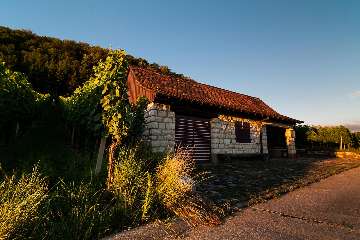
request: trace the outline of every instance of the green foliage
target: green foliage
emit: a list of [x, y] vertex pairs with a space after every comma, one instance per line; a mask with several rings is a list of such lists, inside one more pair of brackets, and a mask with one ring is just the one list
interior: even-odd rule
[[78, 127], [96, 136], [100, 136], [104, 132], [104, 128], [102, 122], [102, 111], [100, 103], [102, 88], [103, 90], [103, 86], [97, 82], [93, 81], [87, 81], [83, 86], [76, 89], [73, 94], [69, 97], [60, 97], [60, 102], [64, 116], [67, 121], [70, 125]]
[[65, 119], [72, 125], [83, 129], [91, 133], [96, 136], [105, 135], [111, 135], [113, 139], [123, 143], [133, 142], [141, 136], [144, 124], [144, 110], [148, 102], [145, 98], [140, 98], [135, 105], [131, 105], [128, 99], [127, 88], [127, 80], [128, 66], [125, 51], [121, 50], [110, 51], [105, 61], [101, 61], [94, 68], [94, 75], [81, 87], [77, 88], [71, 96], [67, 97], [60, 97], [60, 101], [65, 115]]
[[[67, 40], [62, 40], [49, 37], [38, 36], [30, 31], [18, 30], [14, 30], [0, 26], [0, 59], [6, 62], [8, 67], [13, 70], [25, 73], [29, 78], [30, 83], [33, 85], [35, 90], [44, 93], [51, 93], [52, 96], [69, 95], [78, 87], [88, 81], [93, 72], [93, 66], [96, 66], [100, 60], [105, 60], [110, 50], [84, 43]], [[126, 57], [130, 65], [148, 67], [169, 74], [178, 75], [170, 71], [168, 67], [155, 64], [150, 65], [145, 59], [140, 58], [136, 58], [128, 54]]]
[[92, 47], [85, 43], [78, 43], [74, 41], [65, 40], [61, 40], [54, 38], [38, 36], [29, 31], [17, 30], [13, 30], [4, 27], [0, 27], [0, 58], [7, 62], [8, 65], [11, 69], [25, 73], [36, 90], [45, 93], [50, 93], [55, 96], [62, 95], [72, 92], [78, 86], [88, 80], [92, 72], [92, 67], [101, 59], [105, 59], [108, 50], [97, 47]]
[[356, 132], [352, 134], [352, 147], [358, 149], [360, 149], [360, 132]]
[[330, 143], [336, 143], [336, 144], [340, 143], [341, 139], [341, 137], [344, 144], [349, 144], [351, 141], [351, 135], [349, 129], [343, 126], [329, 127], [325, 127], [319, 126], [317, 127], [313, 127], [308, 135], [308, 139], [311, 141], [315, 142]]
[[[48, 176], [50, 183], [56, 183], [60, 177], [67, 181], [75, 181], [77, 182], [87, 180], [91, 177], [92, 171], [95, 165], [95, 153], [96, 149], [76, 150], [70, 147], [66, 135], [66, 128], [57, 107], [50, 104], [43, 107], [41, 121], [36, 121], [31, 128], [26, 131], [11, 142], [8, 146], [0, 148], [0, 162], [4, 170], [9, 173], [14, 171], [19, 172], [27, 172], [31, 170], [34, 164], [39, 164], [44, 175]], [[86, 137], [83, 135], [82, 140]]]
[[5, 63], [0, 63], [0, 128], [2, 131], [6, 131], [5, 128], [9, 128], [9, 126], [12, 126], [17, 123], [21, 125], [29, 125], [31, 122], [37, 115], [40, 112], [41, 106], [45, 104], [50, 101], [50, 97], [47, 93], [46, 95], [38, 93], [32, 89], [31, 85], [23, 74], [16, 72], [14, 72], [9, 69], [5, 67]]
[[18, 180], [15, 175], [6, 177], [0, 184], [0, 239], [22, 239], [30, 233], [31, 233], [39, 218], [39, 210], [42, 204], [47, 197], [47, 184], [45, 179], [39, 172], [36, 166], [31, 174], [24, 175]]
[[356, 134], [352, 134], [349, 129], [343, 126], [314, 126], [300, 125], [295, 127], [296, 135], [296, 142], [297, 146], [308, 146], [316, 144], [317, 145], [325, 145], [336, 149], [339, 145], [342, 138], [342, 143], [347, 145], [349, 144], [353, 147], [357, 147], [357, 139]]
[[26, 120], [31, 117], [34, 111], [34, 105], [36, 98], [34, 92], [31, 87], [31, 84], [26, 80], [25, 76], [17, 72], [13, 72], [6, 68], [4, 63], [0, 63], [0, 121], [2, 122], [17, 121]]
[[100, 62], [96, 68], [94, 68], [95, 74], [95, 82], [103, 82], [103, 86], [101, 103], [103, 110], [102, 119], [107, 133], [111, 135], [113, 139], [119, 142], [128, 135], [129, 126], [132, 121], [131, 116], [131, 105], [128, 98], [127, 89], [127, 71], [128, 67], [125, 58], [125, 53], [122, 49], [121, 51], [114, 51], [109, 54], [105, 62]]
[[134, 145], [140, 139], [144, 132], [145, 125], [145, 121], [144, 114], [146, 108], [149, 103], [148, 99], [145, 97], [140, 97], [137, 101], [135, 105], [132, 105], [132, 110], [130, 113], [131, 117], [130, 118], [131, 120], [128, 128], [128, 132], [123, 142], [128, 145]]
[[128, 139], [128, 142], [132, 142], [129, 139], [130, 136], [134, 142], [142, 133], [144, 122], [144, 110], [148, 103], [145, 97], [139, 98], [136, 104], [132, 106], [129, 101], [127, 84], [128, 64], [125, 51], [121, 50], [116, 50], [110, 52], [107, 58], [104, 62], [100, 61], [100, 63], [94, 68], [95, 74], [93, 81], [101, 83], [103, 86], [101, 103], [103, 111], [102, 118], [107, 133], [115, 140], [124, 144], [124, 139]]

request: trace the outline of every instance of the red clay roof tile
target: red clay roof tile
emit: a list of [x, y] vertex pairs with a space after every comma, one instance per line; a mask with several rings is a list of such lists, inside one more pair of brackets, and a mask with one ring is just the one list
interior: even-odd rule
[[203, 104], [227, 109], [235, 112], [251, 114], [286, 121], [286, 122], [297, 123], [302, 122], [280, 114], [264, 103], [261, 99], [223, 89], [197, 82], [189, 78], [184, 77], [180, 77], [163, 74], [151, 69], [131, 66], [130, 69], [130, 73], [143, 88], [152, 90], [154, 92], [154, 96], [164, 96], [172, 98], [194, 102], [199, 104]]

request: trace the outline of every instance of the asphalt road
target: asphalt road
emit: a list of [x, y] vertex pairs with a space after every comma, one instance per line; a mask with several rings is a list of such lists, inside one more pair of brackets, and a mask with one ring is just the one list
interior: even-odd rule
[[224, 224], [214, 227], [208, 227], [204, 226], [191, 229], [185, 227], [181, 227], [181, 224], [173, 224], [172, 226], [156, 225], [150, 225], [131, 231], [120, 234], [112, 239], [220, 239], [260, 239], [264, 240], [269, 239], [309, 239], [313, 240], [318, 239], [330, 240], [335, 239], [360, 239], [360, 168], [356, 168], [346, 172], [333, 176], [312, 185], [291, 192], [278, 199], [271, 200], [266, 203], [255, 205], [242, 211], [227, 219]]

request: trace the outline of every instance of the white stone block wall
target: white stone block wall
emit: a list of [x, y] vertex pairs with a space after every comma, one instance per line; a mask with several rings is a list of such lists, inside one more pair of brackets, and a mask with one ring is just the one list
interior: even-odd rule
[[[218, 118], [215, 118], [210, 121], [211, 127], [211, 148], [212, 154], [260, 154], [260, 128], [254, 123], [250, 121], [250, 131], [251, 143], [240, 143], [236, 142], [235, 128], [235, 124], [234, 122], [222, 120]], [[263, 150], [267, 152], [267, 146], [265, 143]], [[266, 138], [266, 129], [262, 139]]]
[[175, 113], [171, 111], [169, 105], [154, 103], [150, 103], [147, 108], [145, 115], [145, 123], [144, 140], [148, 142], [152, 148], [154, 152], [165, 152], [163, 151], [173, 150], [175, 143]]
[[[211, 152], [214, 157], [217, 154], [261, 154], [261, 146], [260, 141], [262, 141], [263, 149], [263, 154], [268, 154], [267, 141], [267, 135], [266, 126], [259, 127], [259, 123], [248, 120], [250, 124], [250, 133], [251, 143], [240, 143], [236, 142], [234, 117], [220, 117], [218, 118], [214, 118], [210, 121], [211, 131]], [[174, 149], [175, 143], [175, 112], [171, 111], [169, 105], [154, 103], [150, 103], [145, 113], [145, 123], [144, 140], [147, 141], [155, 152], [162, 152]], [[288, 148], [288, 152], [290, 156], [294, 156], [296, 154], [295, 141], [295, 131], [291, 128], [287, 128], [285, 133], [286, 141]], [[260, 139], [260, 127], [262, 132], [262, 139]], [[242, 121], [240, 118], [235, 121]], [[228, 121], [227, 119], [232, 119], [232, 121]]]

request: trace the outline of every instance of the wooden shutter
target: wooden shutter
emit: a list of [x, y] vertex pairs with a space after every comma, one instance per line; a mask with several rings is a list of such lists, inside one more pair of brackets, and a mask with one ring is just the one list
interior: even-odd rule
[[246, 122], [235, 122], [235, 128], [236, 142], [243, 143], [251, 143], [250, 128], [250, 123]]
[[181, 115], [176, 115], [175, 134], [175, 140], [177, 146], [186, 147], [191, 150], [193, 159], [197, 161], [206, 161], [210, 160], [211, 152], [211, 143], [210, 124], [209, 119], [199, 118]]

